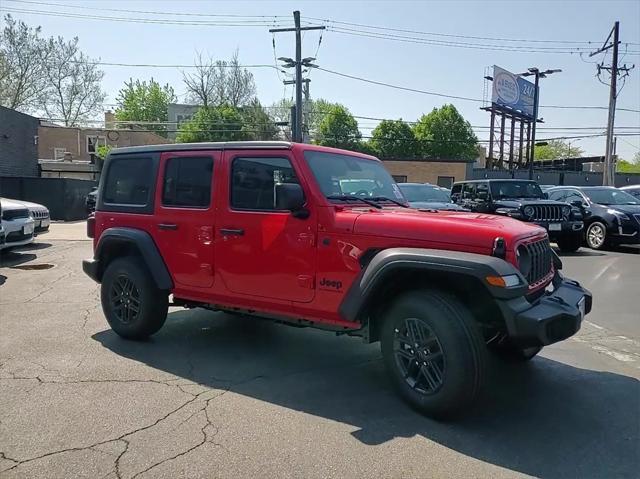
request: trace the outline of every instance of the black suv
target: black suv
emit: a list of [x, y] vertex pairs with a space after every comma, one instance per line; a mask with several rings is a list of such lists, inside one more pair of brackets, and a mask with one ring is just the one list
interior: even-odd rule
[[451, 198], [454, 203], [476, 212], [506, 215], [527, 222], [534, 223], [546, 229], [551, 240], [557, 243], [562, 252], [573, 252], [578, 250], [582, 243], [584, 225], [582, 212], [578, 207], [557, 201], [549, 200], [536, 181], [503, 179], [495, 180], [487, 179], [458, 182], [453, 185], [451, 193]]
[[551, 199], [570, 203], [581, 208], [584, 214], [585, 230], [585, 241], [590, 248], [600, 249], [607, 245], [632, 244], [640, 244], [640, 199], [614, 187], [584, 187], [565, 186], [552, 188], [547, 193]]

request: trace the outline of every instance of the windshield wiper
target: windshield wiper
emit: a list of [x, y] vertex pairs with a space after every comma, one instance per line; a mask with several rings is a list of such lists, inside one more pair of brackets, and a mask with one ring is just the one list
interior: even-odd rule
[[388, 201], [405, 208], [409, 208], [409, 206], [404, 203], [401, 202], [384, 196], [376, 196], [374, 197], [370, 197], [369, 199], [373, 201]]
[[372, 200], [371, 200], [357, 196], [343, 195], [331, 195], [326, 198], [331, 200], [350, 201], [360, 201], [365, 203], [376, 208], [381, 209], [382, 207], [381, 205]]

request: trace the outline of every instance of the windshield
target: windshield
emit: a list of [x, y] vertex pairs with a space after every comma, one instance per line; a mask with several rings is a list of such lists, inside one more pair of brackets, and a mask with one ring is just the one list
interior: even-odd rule
[[450, 198], [446, 191], [427, 185], [422, 185], [400, 184], [399, 186], [406, 199], [410, 202], [443, 202], [448, 203], [450, 202]]
[[545, 199], [543, 193], [538, 184], [534, 182], [524, 181], [497, 181], [495, 182], [490, 182], [491, 194], [494, 199], [523, 198]]
[[583, 190], [590, 200], [595, 203], [605, 205], [626, 205], [624, 204], [635, 205], [640, 204], [639, 200], [626, 192], [616, 189], [602, 188], [604, 189], [587, 189]]
[[323, 193], [327, 197], [349, 196], [365, 198], [376, 198], [385, 197], [392, 200], [404, 202], [405, 200], [400, 190], [391, 176], [380, 162], [352, 156], [314, 151], [304, 151], [305, 158], [315, 178]]

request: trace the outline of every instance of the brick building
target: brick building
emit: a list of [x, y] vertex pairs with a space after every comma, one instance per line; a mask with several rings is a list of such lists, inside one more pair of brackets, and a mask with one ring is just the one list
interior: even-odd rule
[[430, 160], [383, 160], [385, 167], [393, 176], [397, 182], [405, 182], [428, 183], [450, 188], [453, 182], [464, 180], [472, 175], [473, 163], [461, 160], [448, 160], [444, 161]]
[[38, 130], [39, 120], [34, 117], [0, 106], [0, 176], [38, 176]]

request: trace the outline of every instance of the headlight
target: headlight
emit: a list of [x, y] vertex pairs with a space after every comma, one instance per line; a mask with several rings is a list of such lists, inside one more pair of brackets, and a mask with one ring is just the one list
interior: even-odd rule
[[531, 206], [525, 206], [523, 210], [524, 215], [527, 217], [533, 217], [533, 216], [535, 212], [534, 208]]
[[607, 209], [607, 213], [608, 213], [617, 217], [619, 221], [620, 220], [627, 220], [631, 219], [624, 213], [618, 210], [612, 209]]
[[525, 246], [522, 245], [517, 248], [516, 252], [516, 256], [518, 265], [518, 269], [519, 269], [523, 276], [527, 276], [531, 270], [532, 262], [531, 256], [528, 250]]
[[571, 213], [571, 207], [568, 205], [564, 205], [562, 208], [562, 213], [565, 218], [568, 218]]

